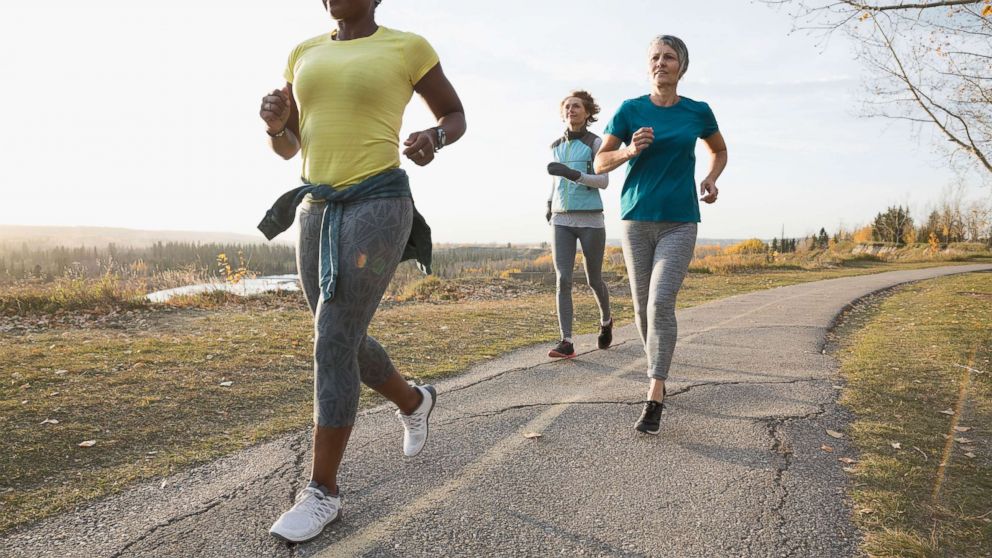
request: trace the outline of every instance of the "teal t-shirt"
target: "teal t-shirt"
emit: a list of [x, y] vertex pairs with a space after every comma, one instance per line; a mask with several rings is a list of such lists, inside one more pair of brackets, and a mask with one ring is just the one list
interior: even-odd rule
[[654, 132], [654, 141], [647, 149], [627, 163], [627, 172], [621, 196], [621, 218], [625, 220], [646, 221], [700, 222], [700, 216], [695, 179], [695, 147], [697, 139], [708, 137], [718, 131], [718, 125], [711, 109], [707, 104], [683, 96], [674, 106], [658, 107], [645, 95], [624, 102], [606, 126], [605, 133], [616, 137], [626, 144], [630, 144], [634, 133], [641, 127], [651, 127]]

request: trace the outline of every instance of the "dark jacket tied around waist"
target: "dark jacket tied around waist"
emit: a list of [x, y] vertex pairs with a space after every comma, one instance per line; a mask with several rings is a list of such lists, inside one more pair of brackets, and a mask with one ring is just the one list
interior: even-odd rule
[[[397, 168], [386, 171], [342, 190], [337, 190], [326, 184], [304, 184], [285, 193], [279, 197], [259, 224], [258, 229], [270, 240], [286, 230], [293, 224], [297, 208], [308, 194], [314, 199], [327, 201], [322, 220], [320, 236], [320, 284], [323, 300], [328, 301], [333, 298], [338, 274], [339, 238], [344, 206], [350, 203], [375, 199], [400, 198], [412, 198], [408, 177], [405, 171]], [[414, 207], [412, 228], [401, 261], [415, 259], [419, 268], [426, 274], [431, 274], [432, 250], [431, 231], [424, 218]]]

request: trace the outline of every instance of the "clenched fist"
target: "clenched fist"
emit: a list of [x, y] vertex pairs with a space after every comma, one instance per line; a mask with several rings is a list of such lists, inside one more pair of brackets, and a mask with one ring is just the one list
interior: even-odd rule
[[281, 133], [285, 128], [290, 117], [291, 111], [291, 103], [289, 87], [287, 86], [280, 90], [274, 90], [262, 99], [260, 111], [260, 116], [266, 124], [266, 131], [271, 135], [275, 135]]

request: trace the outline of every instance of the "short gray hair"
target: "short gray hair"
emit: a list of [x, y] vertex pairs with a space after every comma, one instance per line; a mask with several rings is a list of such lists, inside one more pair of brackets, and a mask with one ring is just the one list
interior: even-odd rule
[[687, 48], [684, 42], [677, 37], [670, 35], [658, 35], [652, 39], [649, 48], [657, 44], [665, 44], [674, 50], [678, 57], [680, 66], [679, 79], [685, 74], [689, 65], [689, 57]]

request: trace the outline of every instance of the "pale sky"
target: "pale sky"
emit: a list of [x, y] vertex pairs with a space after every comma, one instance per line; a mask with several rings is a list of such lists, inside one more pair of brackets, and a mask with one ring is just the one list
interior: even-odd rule
[[[908, 204], [920, 211], [956, 179], [933, 149], [929, 131], [915, 138], [902, 122], [860, 118], [860, 66], [841, 34], [825, 45], [805, 33], [791, 33], [791, 19], [763, 4], [729, 0], [702, 3], [685, 0], [506, 0], [499, 2], [436, 0], [384, 0], [376, 19], [383, 25], [422, 34], [433, 44], [466, 109], [469, 133], [424, 169], [407, 162], [417, 205], [440, 242], [541, 242], [550, 236], [542, 214], [551, 182], [544, 169], [550, 158], [549, 143], [563, 131], [557, 104], [573, 88], [589, 89], [603, 108], [597, 134], [622, 101], [649, 92], [644, 52], [655, 34], [676, 34], [688, 44], [691, 64], [678, 93], [711, 104], [728, 145], [730, 165], [719, 181], [719, 203], [702, 208], [701, 238], [775, 237], [783, 226], [791, 237], [865, 223], [889, 204]], [[269, 151], [257, 107], [262, 94], [283, 84], [282, 73], [290, 50], [300, 41], [330, 30], [333, 24], [317, 0], [267, 2], [230, 0], [150, 2], [99, 0], [91, 2], [17, 2], [6, 5], [0, 27], [3, 127], [0, 137], [0, 225], [75, 225], [252, 233], [264, 212], [279, 194], [298, 184], [300, 158], [286, 162]], [[625, 170], [614, 171], [604, 196], [608, 238], [619, 238], [619, 198]], [[416, 95], [407, 110], [402, 136], [435, 123]], [[706, 175], [708, 156], [700, 146], [696, 176]]]

